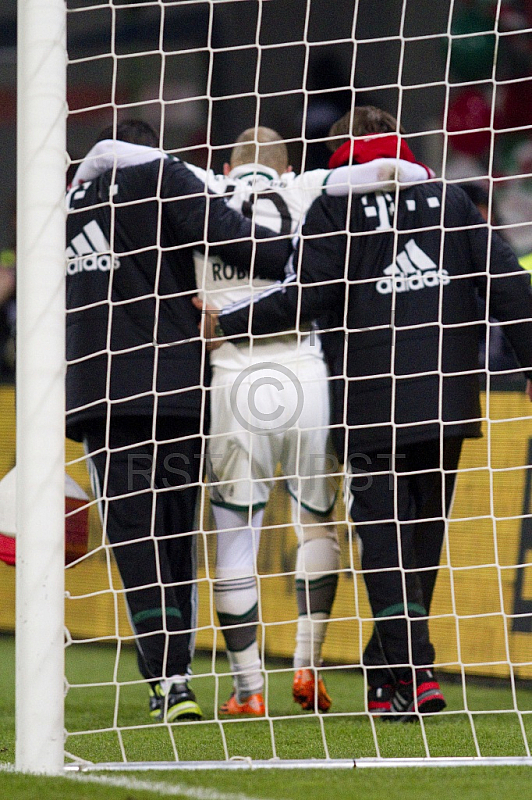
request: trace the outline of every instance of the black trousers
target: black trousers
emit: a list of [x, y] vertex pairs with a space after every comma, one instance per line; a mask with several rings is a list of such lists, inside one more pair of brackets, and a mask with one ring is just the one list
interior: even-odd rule
[[437, 439], [398, 448], [395, 457], [381, 453], [357, 454], [351, 461], [352, 476], [350, 486], [352, 496], [351, 515], [361, 542], [361, 563], [370, 604], [375, 621], [373, 633], [364, 651], [363, 660], [369, 685], [375, 687], [402, 679], [409, 679], [413, 666], [433, 665], [435, 653], [430, 639], [428, 621], [448, 515], [452, 501], [463, 438], [450, 437], [443, 440], [443, 448]]
[[140, 672], [147, 680], [186, 673], [191, 660], [195, 611], [196, 546], [194, 533], [195, 509], [201, 461], [201, 439], [198, 435], [198, 422], [169, 417], [158, 421], [154, 447], [151, 417], [115, 417], [111, 424], [109, 442], [106, 441], [105, 421], [90, 424], [85, 430], [84, 443], [90, 456], [89, 467], [95, 495], [99, 499], [104, 530], [111, 544], [123, 584], [131, 623], [135, 634]]

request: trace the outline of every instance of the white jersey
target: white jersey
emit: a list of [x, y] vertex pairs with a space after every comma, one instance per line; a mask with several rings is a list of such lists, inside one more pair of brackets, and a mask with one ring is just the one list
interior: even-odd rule
[[[299, 175], [289, 172], [279, 176], [275, 170], [258, 164], [250, 164], [237, 167], [227, 176], [216, 176], [210, 173], [203, 177], [211, 190], [228, 195], [228, 205], [261, 224], [280, 234], [297, 233], [307, 210], [315, 199], [321, 195], [331, 171], [326, 169], [313, 170]], [[323, 358], [319, 337], [308, 332], [285, 334], [254, 339], [253, 344], [227, 342], [211, 353], [211, 363], [214, 367], [231, 370], [241, 370], [251, 365], [268, 361], [289, 363], [305, 357]], [[224, 261], [218, 256], [207, 257], [198, 251], [195, 255], [196, 280], [200, 295], [209, 307], [220, 308], [263, 291], [272, 284], [269, 280], [250, 277], [248, 273]]]

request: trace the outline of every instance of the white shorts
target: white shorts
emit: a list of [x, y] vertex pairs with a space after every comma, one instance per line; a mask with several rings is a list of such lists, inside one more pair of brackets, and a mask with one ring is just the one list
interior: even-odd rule
[[280, 362], [259, 363], [239, 371], [215, 369], [211, 386], [211, 423], [207, 459], [211, 503], [236, 509], [261, 508], [267, 503], [279, 464], [291, 495], [305, 507], [320, 514], [327, 514], [333, 507], [336, 495], [336, 481], [332, 475], [338, 472], [338, 463], [333, 453], [330, 441], [330, 409], [327, 367], [321, 358], [305, 357], [286, 366]]

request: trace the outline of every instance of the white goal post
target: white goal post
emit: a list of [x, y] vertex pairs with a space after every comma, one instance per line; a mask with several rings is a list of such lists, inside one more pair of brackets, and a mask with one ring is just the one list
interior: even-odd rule
[[65, 512], [64, 489], [64, 346], [64, 238], [65, 212], [64, 208], [66, 131], [66, 10], [63, 0], [19, 0], [18, 4], [17, 215], [17, 289], [19, 297], [17, 327], [17, 532], [16, 707], [16, 767], [23, 772], [59, 773], [64, 761], [64, 542]]
[[[303, 715], [274, 702], [274, 691], [292, 679], [292, 651], [298, 613], [295, 598], [297, 537], [290, 520], [290, 499], [277, 472], [275, 502], [267, 512], [255, 578], [259, 588], [258, 621], [266, 719], [225, 719], [219, 710], [231, 683], [215, 601], [214, 526], [206, 476], [200, 476], [197, 518], [199, 572], [192, 580], [199, 594], [199, 612], [192, 631], [203, 667], [190, 681], [204, 712], [203, 720], [175, 723], [148, 717], [148, 694], [134, 663], [133, 613], [125, 609], [125, 593], [105, 530], [109, 498], [103, 493], [100, 509], [93, 493], [84, 510], [90, 517], [90, 552], [65, 573], [65, 470], [90, 493], [89, 462], [81, 444], [65, 443], [65, 187], [91, 147], [99, 126], [138, 116], [160, 129], [160, 147], [185, 160], [220, 173], [240, 128], [276, 124], [302, 169], [326, 138], [322, 119], [332, 122], [349, 93], [347, 109], [384, 100], [399, 120], [415, 118], [410, 92], [440, 100], [429, 129], [416, 130], [406, 140], [447, 186], [463, 181], [482, 185], [491, 212], [499, 195], [507, 200], [494, 224], [523, 255], [532, 241], [530, 219], [518, 216], [530, 191], [530, 150], [504, 147], [505, 163], [515, 160], [506, 177], [496, 173], [496, 95], [528, 84], [528, 77], [499, 77], [497, 55], [511, 38], [511, 30], [501, 28], [501, 0], [493, 4], [493, 28], [452, 28], [460, 0], [448, 0], [445, 28], [412, 35], [408, 24], [419, 3], [403, 0], [394, 34], [383, 35], [363, 19], [372, 3], [356, 0], [349, 34], [319, 36], [319, 15], [327, 12], [327, 2], [300, 0], [288, 41], [262, 43], [261, 21], [269, 0], [35, 0], [18, 0], [17, 207], [17, 267], [16, 768], [19, 772], [56, 774], [92, 770], [259, 769], [504, 765], [532, 765], [532, 701], [520, 702], [532, 683], [530, 573], [532, 493], [532, 416], [524, 401], [517, 366], [502, 366], [514, 389], [503, 397], [496, 392], [499, 377], [487, 372], [482, 412], [484, 439], [463, 451], [452, 519], [448, 527], [430, 622], [437, 641], [436, 671], [447, 677], [456, 706], [421, 719], [416, 740], [404, 758], [381, 721], [369, 714], [362, 653], [374, 623], [362, 580], [356, 533], [339, 493], [335, 514], [340, 536], [340, 579], [323, 652], [325, 678], [334, 681], [345, 670], [357, 677], [357, 699], [344, 695], [327, 714], [306, 714], [311, 756], [298, 758], [290, 738]], [[86, 224], [67, 254], [75, 270], [111, 270], [120, 261], [99, 227], [97, 243]], [[334, 45], [342, 55], [345, 81], [309, 88], [314, 54]], [[463, 41], [478, 41], [494, 61], [474, 78], [452, 76]], [[442, 39], [448, 48], [427, 78], [409, 71], [408, 56], [417, 46], [436, 56]], [[494, 746], [483, 726], [495, 714], [512, 719], [512, 750]], [[221, 17], [234, 24], [254, 6], [255, 36], [244, 44], [233, 30], [220, 48]], [[386, 287], [422, 276], [420, 261], [403, 252], [404, 276], [393, 262], [381, 282]], [[479, 706], [469, 689], [483, 680], [506, 692], [500, 706]], [[359, 753], [336, 747], [335, 733], [350, 725], [360, 726]], [[169, 23], [176, 13], [191, 26], [202, 24], [202, 36], [182, 40]], [[456, 721], [465, 744], [456, 754], [437, 733]], [[72, 696], [86, 698], [87, 716], [70, 727], [68, 704]], [[282, 103], [292, 110], [301, 95], [301, 120], [284, 134]], [[394, 186], [385, 202], [369, 210], [393, 227]], [[372, 58], [383, 60], [381, 85], [368, 84]], [[532, 128], [518, 119], [500, 135], [518, 137]], [[106, 663], [101, 675], [84, 658], [90, 647]], [[273, 61], [286, 57], [288, 79], [275, 89], [280, 66]], [[251, 76], [244, 88], [232, 92], [231, 81], [243, 76], [249, 66]], [[249, 755], [247, 737], [260, 728], [262, 738]], [[160, 628], [168, 640], [172, 631], [163, 605]], [[112, 411], [110, 366], [106, 377], [107, 415]], [[390, 76], [387, 48], [395, 53], [398, 72]], [[201, 464], [212, 436], [201, 432]], [[475, 157], [476, 138], [485, 135], [481, 159]], [[67, 30], [73, 22], [72, 51], [67, 53]], [[65, 646], [75, 665], [67, 675]], [[156, 539], [154, 512], [147, 538]], [[111, 453], [108, 420], [104, 451]], [[159, 308], [158, 288], [148, 295]], [[158, 245], [158, 279], [164, 246]], [[166, 394], [151, 388], [157, 404]], [[164, 206], [159, 186], [153, 200]], [[95, 252], [107, 259], [96, 267]], [[121, 166], [114, 150], [112, 168]]]

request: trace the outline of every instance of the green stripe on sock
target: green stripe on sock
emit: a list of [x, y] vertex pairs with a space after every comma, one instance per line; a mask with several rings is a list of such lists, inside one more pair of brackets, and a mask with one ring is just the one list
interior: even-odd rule
[[[375, 616], [378, 618], [396, 616], [404, 614], [404, 604], [400, 603], [388, 607], [378, 612]], [[407, 607], [410, 612], [415, 612], [417, 616], [427, 616], [427, 612], [425, 608], [418, 604], [408, 602]]]
[[221, 628], [222, 627], [241, 624], [248, 622], [256, 622], [258, 619], [258, 604], [256, 604], [243, 615], [234, 615], [218, 611], [218, 616]]
[[315, 579], [296, 579], [295, 584], [297, 591], [305, 591], [308, 581], [309, 588], [311, 590], [334, 585], [338, 582], [338, 573], [331, 573]]
[[[148, 609], [133, 615], [133, 622], [136, 624], [152, 618], [162, 618], [163, 614], [163, 609], [159, 608], [152, 609]], [[172, 607], [166, 607], [164, 610], [166, 616], [171, 617], [182, 618], [182, 613], [178, 608]]]

